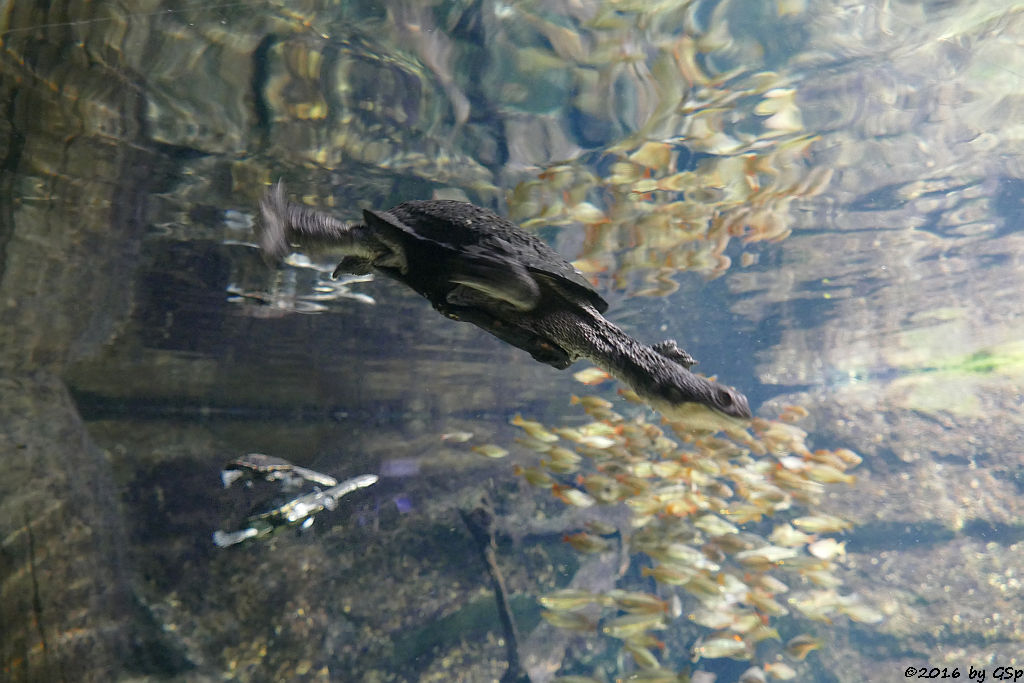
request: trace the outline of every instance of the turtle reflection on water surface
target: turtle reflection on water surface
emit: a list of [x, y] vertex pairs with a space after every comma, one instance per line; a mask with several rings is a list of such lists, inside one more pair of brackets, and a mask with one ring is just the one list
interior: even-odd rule
[[291, 463], [284, 459], [259, 453], [249, 453], [231, 461], [224, 467], [221, 476], [225, 488], [231, 486], [235, 481], [242, 480], [250, 484], [254, 480], [258, 479], [270, 482], [279, 480], [285, 489], [299, 489], [305, 480], [327, 487], [335, 486], [337, 482], [336, 478]]
[[282, 183], [277, 183], [261, 200], [260, 244], [267, 255], [280, 260], [294, 245], [306, 250], [335, 252], [341, 260], [334, 274], [378, 272], [405, 284], [429, 300], [435, 309], [449, 318], [473, 323], [506, 342], [529, 352], [537, 360], [562, 370], [581, 358], [587, 358], [627, 384], [641, 397], [665, 413], [685, 404], [702, 404], [734, 419], [752, 416], [744, 394], [689, 371], [695, 360], [671, 340], [650, 346], [638, 342], [602, 316], [609, 306], [577, 269], [539, 239], [491, 211], [468, 203], [446, 200], [405, 202], [387, 211], [363, 211], [364, 224], [348, 224], [315, 209], [287, 202]]

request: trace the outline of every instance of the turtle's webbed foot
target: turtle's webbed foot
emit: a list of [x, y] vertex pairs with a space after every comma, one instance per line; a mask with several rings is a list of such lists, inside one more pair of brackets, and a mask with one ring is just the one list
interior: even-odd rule
[[283, 182], [279, 181], [264, 196], [259, 203], [261, 216], [261, 220], [257, 229], [260, 246], [267, 257], [275, 261], [279, 260], [291, 251], [287, 238], [288, 228], [288, 203], [285, 197]]
[[679, 348], [675, 340], [670, 339], [652, 345], [651, 348], [661, 355], [687, 369], [699, 363], [696, 359], [684, 349]]
[[346, 252], [371, 259], [377, 256], [384, 248], [375, 241], [364, 243], [366, 237], [360, 226], [348, 224], [328, 214], [313, 208], [289, 202], [286, 197], [283, 183], [279, 182], [269, 189], [260, 201], [261, 220], [257, 229], [261, 247], [269, 259], [279, 260], [295, 248], [305, 251], [322, 252]]

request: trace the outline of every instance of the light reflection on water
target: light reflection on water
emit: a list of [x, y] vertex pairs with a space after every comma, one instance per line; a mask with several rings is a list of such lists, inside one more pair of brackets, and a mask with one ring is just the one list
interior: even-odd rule
[[[846, 671], [870, 671], [880, 681], [916, 661], [906, 651], [962, 668], [1008, 662], [1024, 624], [1015, 616], [990, 629], [994, 613], [1022, 615], [1010, 567], [1019, 565], [1021, 468], [1015, 453], [1021, 398], [1019, 219], [1022, 213], [1020, 7], [991, 3], [837, 5], [811, 2], [721, 3], [431, 3], [176, 6], [138, 13], [74, 4], [46, 12], [20, 2], [4, 19], [1, 69], [7, 74], [2, 208], [4, 412], [25, 462], [1, 491], [12, 507], [3, 528], [17, 566], [31, 567], [19, 538], [37, 516], [36, 541], [59, 563], [95, 566], [94, 583], [116, 581], [146, 615], [148, 641], [127, 657], [83, 624], [95, 674], [220, 677], [394, 680], [500, 678], [503, 662], [486, 576], [454, 510], [489, 492], [502, 519], [499, 553], [527, 634], [538, 618], [530, 597], [568, 583], [581, 563], [551, 526], [566, 507], [513, 476], [511, 467], [535, 462], [508, 422], [517, 412], [550, 425], [586, 423], [569, 395], [600, 395], [632, 418], [646, 413], [621, 401], [612, 382], [588, 388], [473, 328], [445, 320], [413, 293], [383, 278], [329, 279], [334, 264], [291, 263], [272, 271], [249, 243], [256, 202], [267, 183], [283, 175], [296, 195], [355, 220], [360, 209], [452, 193], [512, 215], [582, 265], [612, 305], [608, 317], [647, 343], [673, 336], [702, 362], [697, 368], [745, 391], [766, 416], [793, 402], [807, 408], [811, 447], [851, 447], [866, 457], [854, 486], [829, 488], [828, 509], [860, 523], [835, 571], [877, 603], [889, 619], [879, 627], [780, 619], [784, 636], [811, 629], [829, 643], [798, 666], [802, 680], [853, 680]], [[311, 534], [215, 553], [208, 534], [227, 513], [216, 475], [225, 460], [256, 450], [342, 477], [380, 470], [382, 483], [318, 520]], [[92, 598], [43, 583], [42, 610], [12, 600], [5, 622], [43, 622], [52, 643], [74, 641], [49, 615], [94, 608]], [[117, 485], [120, 511], [96, 493], [53, 507], [46, 493], [70, 471]], [[39, 417], [62, 405], [36, 371], [67, 383], [87, 429], [74, 440], [75, 411], [68, 405], [62, 434]], [[26, 625], [3, 646], [5, 673], [24, 674], [40, 636]], [[607, 642], [592, 653], [559, 649], [574, 672], [619, 665]], [[698, 631], [681, 626], [667, 634], [665, 660], [680, 669]], [[733, 681], [749, 664], [716, 658], [700, 665]], [[487, 460], [468, 448], [486, 442], [511, 447], [507, 460]], [[122, 549], [60, 539], [73, 526]], [[26, 569], [0, 576], [7, 596], [23, 592]], [[101, 616], [131, 632], [140, 617], [111, 608]], [[70, 442], [92, 444], [83, 459], [64, 456]], [[970, 606], [948, 598], [950, 587], [978, 595]], [[635, 566], [624, 582], [655, 590]], [[467, 446], [440, 439], [454, 431], [474, 434]]]

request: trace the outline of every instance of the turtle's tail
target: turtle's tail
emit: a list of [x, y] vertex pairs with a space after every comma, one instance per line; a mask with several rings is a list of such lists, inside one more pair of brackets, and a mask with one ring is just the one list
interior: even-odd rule
[[279, 180], [264, 196], [260, 201], [261, 220], [258, 229], [259, 242], [264, 253], [270, 260], [277, 261], [293, 250], [293, 246], [309, 248], [342, 246], [352, 242], [351, 229], [349, 225], [329, 215], [311, 208], [289, 202], [286, 198], [283, 182]]

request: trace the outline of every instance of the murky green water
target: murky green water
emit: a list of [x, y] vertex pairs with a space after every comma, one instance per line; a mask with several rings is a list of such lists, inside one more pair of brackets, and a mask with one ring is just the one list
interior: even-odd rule
[[[574, 675], [599, 680], [677, 680], [683, 670], [730, 683], [756, 665], [775, 678], [814, 681], [901, 681], [910, 666], [1000, 678], [999, 667], [1021, 668], [1024, 466], [1021, 459], [1022, 285], [1024, 5], [1002, 2], [490, 2], [479, 2], [7, 3], [0, 5], [0, 431], [0, 652], [4, 680], [485, 681], [501, 679], [510, 662], [484, 557], [460, 516], [486, 495], [495, 509], [496, 553], [518, 629], [518, 657], [533, 682]], [[760, 419], [744, 435], [696, 436], [619, 396], [614, 380], [590, 386], [542, 364], [474, 327], [445, 319], [411, 291], [386, 278], [330, 279], [333, 264], [266, 265], [252, 242], [259, 196], [279, 178], [295, 200], [328, 208], [345, 220], [413, 198], [467, 199], [509, 216], [575, 262], [611, 304], [607, 317], [646, 343], [672, 337], [702, 362], [696, 368], [744, 391]], [[220, 467], [245, 452], [269, 453], [338, 478], [377, 472], [380, 482], [347, 496], [305, 531], [218, 549], [211, 533], [246, 516], [253, 492], [221, 487]], [[798, 543], [799, 558], [767, 562], [739, 554], [768, 540], [780, 524], [824, 513], [853, 522], [852, 530], [816, 533], [845, 543], [845, 553]], [[624, 647], [615, 588], [655, 595], [668, 611]], [[537, 450], [511, 422], [517, 414], [551, 429], [606, 425], [587, 442], [557, 433], [582, 459]], [[659, 566], [699, 566], [665, 558], [670, 539], [698, 550], [714, 565], [684, 587], [657, 574]], [[565, 586], [600, 596], [555, 628], [537, 598]], [[864, 457], [851, 484], [809, 467], [844, 447]], [[737, 519], [766, 481], [786, 496], [751, 520]], [[600, 481], [617, 493], [588, 508], [569, 490], [594, 494]], [[801, 660], [787, 641], [809, 633], [822, 645]], [[742, 534], [722, 533], [707, 513], [742, 525]], [[586, 414], [573, 395], [610, 400]], [[750, 614], [779, 635], [757, 640]], [[503, 459], [484, 457], [486, 443], [510, 451]]]

